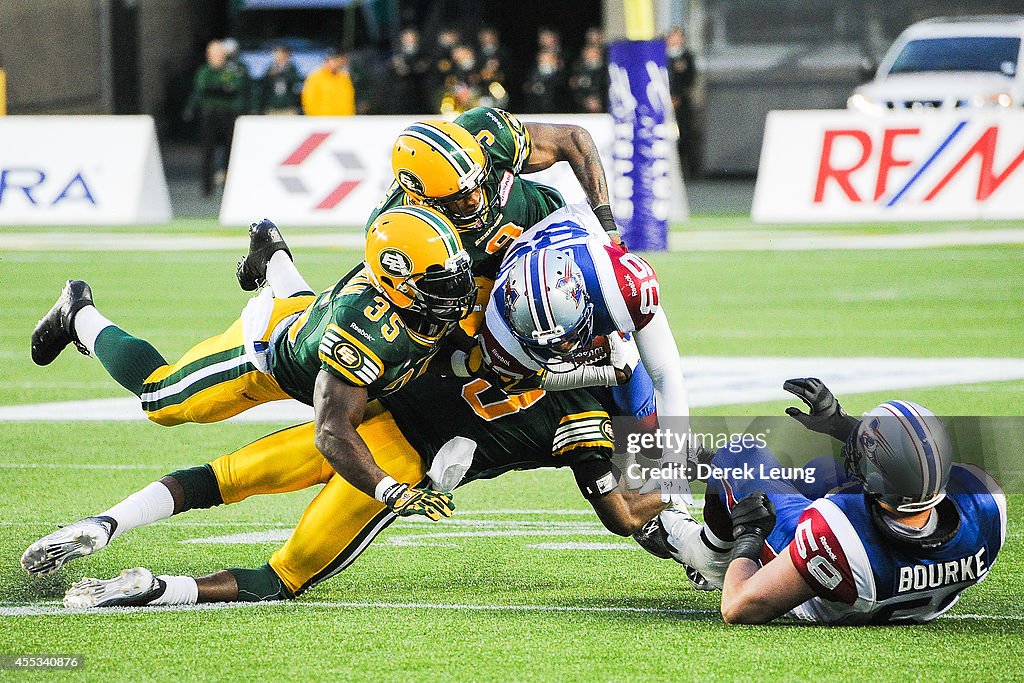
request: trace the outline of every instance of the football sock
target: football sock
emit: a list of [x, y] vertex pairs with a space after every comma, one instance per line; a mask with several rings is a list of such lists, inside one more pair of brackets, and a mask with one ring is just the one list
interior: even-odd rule
[[127, 530], [146, 525], [172, 516], [174, 509], [174, 503], [170, 492], [166, 486], [158, 482], [154, 482], [137, 492], [132, 494], [98, 516], [109, 517], [117, 523], [110, 540], [116, 538]]
[[137, 396], [141, 395], [145, 381], [155, 370], [167, 364], [166, 360], [149, 342], [131, 335], [114, 325], [108, 325], [95, 337], [93, 352], [113, 379]]
[[148, 605], [177, 605], [196, 604], [198, 600], [198, 585], [194, 577], [162, 575], [155, 578], [164, 585], [164, 592], [153, 600]]
[[106, 318], [93, 306], [84, 306], [74, 316], [72, 326], [76, 337], [88, 350], [91, 354], [95, 355], [95, 342], [100, 333], [107, 328], [115, 324]]
[[284, 250], [274, 252], [267, 264], [266, 273], [267, 282], [276, 298], [288, 298], [301, 293], [313, 294], [311, 286], [305, 281], [295, 266], [292, 260]]

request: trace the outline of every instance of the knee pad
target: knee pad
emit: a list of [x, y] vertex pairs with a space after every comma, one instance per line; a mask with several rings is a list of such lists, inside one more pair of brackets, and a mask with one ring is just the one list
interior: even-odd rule
[[178, 481], [184, 491], [184, 503], [180, 513], [192, 509], [200, 509], [213, 507], [224, 504], [216, 477], [211, 466], [207, 464], [202, 466], [190, 468], [173, 472], [168, 475]]
[[295, 595], [289, 590], [270, 566], [268, 563], [257, 569], [228, 569], [235, 577], [238, 588], [238, 602], [251, 602], [285, 600], [295, 599]]

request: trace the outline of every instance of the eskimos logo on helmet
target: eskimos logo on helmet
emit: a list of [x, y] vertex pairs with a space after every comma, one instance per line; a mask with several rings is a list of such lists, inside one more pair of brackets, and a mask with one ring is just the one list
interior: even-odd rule
[[382, 269], [387, 273], [395, 277], [408, 277], [412, 272], [412, 260], [404, 253], [396, 248], [388, 247], [379, 252], [379, 261]]
[[400, 169], [398, 172], [398, 176], [399, 184], [403, 186], [405, 189], [410, 190], [417, 194], [422, 195], [424, 194], [424, 186], [421, 180], [413, 173], [406, 169]]

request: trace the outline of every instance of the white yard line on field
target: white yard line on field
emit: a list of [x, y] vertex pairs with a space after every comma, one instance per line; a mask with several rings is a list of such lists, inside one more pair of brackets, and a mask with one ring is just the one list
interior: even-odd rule
[[[882, 391], [1024, 379], [1024, 358], [895, 358], [873, 357], [830, 358], [822, 357], [726, 357], [700, 356], [681, 358], [692, 407], [707, 407], [793, 399], [781, 387], [786, 377], [821, 377], [836, 394], [843, 395]], [[0, 421], [140, 421], [146, 419], [136, 397], [71, 401], [10, 406], [0, 406]], [[232, 419], [237, 422], [284, 423], [293, 424], [313, 420], [312, 408], [294, 401], [278, 401], [255, 407]]]
[[[718, 610], [615, 606], [534, 605], [524, 604], [512, 605], [409, 602], [274, 601], [261, 603], [211, 603], [196, 605], [141, 607], [117, 607], [98, 609], [68, 609], [55, 602], [20, 604], [14, 603], [0, 604], [0, 617], [57, 616], [87, 615], [92, 616], [115, 616], [131, 613], [145, 612], [149, 613], [211, 611], [257, 607], [281, 607], [287, 609], [395, 609], [480, 612], [563, 613], [682, 615], [717, 617]], [[964, 620], [1024, 621], [1024, 615], [1001, 615], [967, 613], [946, 615], [939, 619]]]
[[[675, 231], [669, 234], [669, 245], [673, 251], [696, 252], [747, 251], [870, 250], [896, 250], [1008, 244], [1024, 244], [1024, 229], [1001, 229], [959, 230], [888, 234], [852, 233], [832, 233], [825, 230], [814, 230]], [[200, 234], [37, 231], [4, 233], [0, 251], [48, 251], [59, 253], [74, 251], [190, 252], [231, 250], [244, 252], [248, 245], [247, 236], [204, 235]], [[363, 231], [338, 231], [312, 233], [290, 232], [287, 237], [290, 246], [297, 248], [333, 248], [358, 249], [363, 246]]]

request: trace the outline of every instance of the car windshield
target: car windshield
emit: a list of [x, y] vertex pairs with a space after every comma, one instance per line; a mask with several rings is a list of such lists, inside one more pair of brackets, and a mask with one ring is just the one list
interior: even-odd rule
[[899, 54], [889, 71], [889, 75], [903, 73], [965, 71], [972, 72], [993, 72], [1012, 77], [1016, 72], [1021, 39], [1013, 37], [949, 37], [914, 40], [908, 43]]

